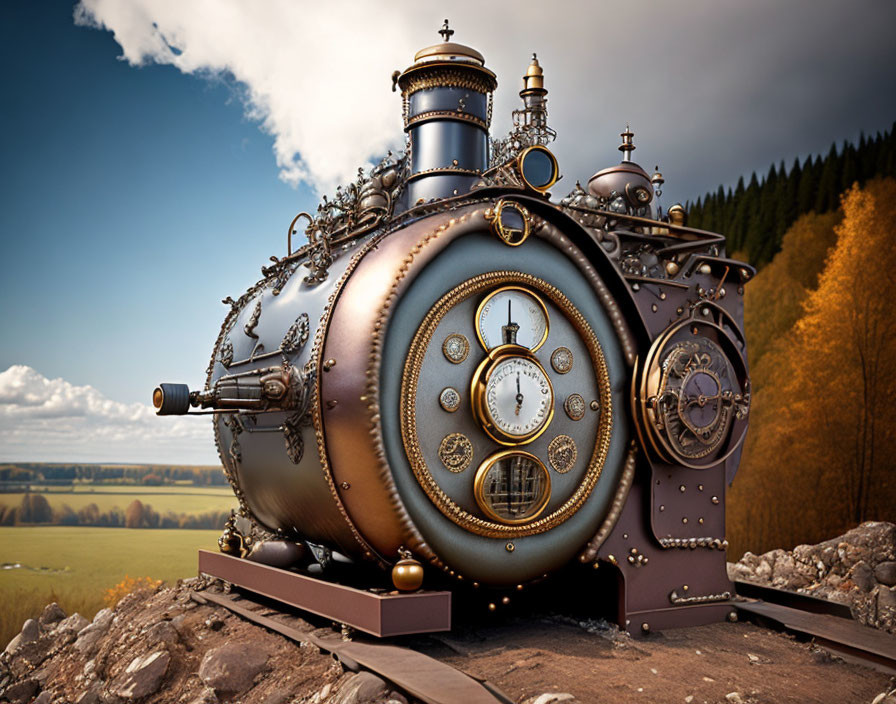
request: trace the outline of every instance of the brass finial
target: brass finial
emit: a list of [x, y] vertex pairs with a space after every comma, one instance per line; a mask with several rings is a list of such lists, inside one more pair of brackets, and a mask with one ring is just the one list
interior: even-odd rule
[[445, 42], [449, 42], [451, 37], [455, 32], [449, 26], [449, 21], [446, 17], [443, 27], [438, 32], [442, 35]]
[[636, 148], [633, 143], [634, 132], [631, 132], [629, 124], [627, 123], [625, 132], [619, 134], [622, 137], [623, 143], [617, 148], [623, 152], [623, 162], [627, 162], [631, 161], [630, 154]]
[[524, 84], [523, 93], [534, 89], [539, 90], [543, 90], [544, 86], [544, 72], [538, 61], [536, 53], [533, 52], [531, 62], [523, 78]]

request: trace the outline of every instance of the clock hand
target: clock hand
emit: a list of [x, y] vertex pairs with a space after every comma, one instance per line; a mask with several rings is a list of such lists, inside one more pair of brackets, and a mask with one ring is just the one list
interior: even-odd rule
[[515, 412], [515, 415], [519, 415], [524, 398], [521, 392], [520, 383], [520, 375], [518, 372], [516, 382], [517, 393], [515, 399], [517, 404]]

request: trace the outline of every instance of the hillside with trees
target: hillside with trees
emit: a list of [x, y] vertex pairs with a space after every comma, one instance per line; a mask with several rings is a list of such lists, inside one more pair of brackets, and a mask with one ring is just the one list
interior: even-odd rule
[[[732, 556], [827, 539], [865, 520], [896, 520], [896, 422], [891, 407], [896, 391], [896, 311], [891, 300], [896, 289], [896, 178], [876, 178], [859, 187], [858, 181], [844, 191], [837, 210], [819, 215], [812, 211], [799, 217], [781, 234], [780, 250], [746, 287], [745, 320], [753, 383], [752, 417], [741, 468], [729, 494], [728, 525]], [[892, 132], [877, 144], [892, 141]]]
[[840, 203], [840, 196], [855, 183], [863, 184], [874, 177], [896, 176], [896, 122], [889, 130], [869, 138], [862, 134], [857, 144], [845, 143], [839, 147], [833, 143], [826, 156], [808, 157], [802, 162], [797, 158], [788, 169], [784, 161], [777, 165], [773, 164], [765, 175], [753, 173], [746, 181], [742, 176], [734, 188], [720, 186], [716, 192], [706, 194], [687, 206], [690, 226], [725, 234], [728, 239], [728, 251], [735, 253], [760, 268], [770, 262], [781, 249], [784, 235], [800, 217], [811, 212], [821, 214], [838, 210]]

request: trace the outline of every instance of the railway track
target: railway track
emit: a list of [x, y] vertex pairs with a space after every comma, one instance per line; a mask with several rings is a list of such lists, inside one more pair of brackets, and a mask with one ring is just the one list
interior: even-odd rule
[[[331, 654], [348, 670], [367, 669], [424, 704], [511, 704], [515, 701], [495, 685], [417, 650], [356, 633], [350, 639], [310, 630], [304, 613], [300, 618], [289, 608], [247, 590], [234, 589], [229, 593], [193, 592], [194, 601], [220, 606], [241, 617], [299, 643], [309, 643]], [[737, 596], [731, 603], [742, 618], [764, 627], [790, 632], [805, 640], [809, 639], [848, 662], [863, 665], [896, 676], [896, 636], [856, 623], [844, 605], [803, 595], [744, 582], [736, 582]]]

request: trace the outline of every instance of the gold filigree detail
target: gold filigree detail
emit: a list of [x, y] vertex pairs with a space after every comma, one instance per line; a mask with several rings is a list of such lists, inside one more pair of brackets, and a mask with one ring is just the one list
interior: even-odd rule
[[564, 401], [564, 409], [567, 415], [571, 420], [578, 421], [584, 417], [586, 410], [586, 406], [584, 398], [579, 393], [573, 393]]
[[574, 360], [573, 353], [566, 347], [561, 346], [554, 350], [550, 359], [552, 368], [559, 374], [566, 374], [572, 370]]
[[440, 459], [443, 465], [450, 471], [456, 473], [464, 471], [471, 463], [473, 456], [473, 447], [471, 442], [466, 436], [461, 433], [453, 433], [448, 435], [441, 441], [438, 453]]
[[464, 335], [459, 333], [452, 333], [445, 338], [442, 347], [442, 351], [445, 357], [453, 364], [461, 364], [467, 357], [470, 350], [470, 343]]
[[[401, 397], [402, 401], [401, 431], [406, 453], [416, 478], [432, 502], [445, 516], [468, 531], [488, 537], [520, 537], [542, 533], [562, 523], [578, 511], [590, 495], [601, 473], [610, 445], [612, 426], [612, 403], [609, 376], [602, 348], [587, 320], [559, 289], [533, 275], [514, 271], [496, 271], [473, 277], [448, 292], [434, 305], [424, 319], [411, 344], [402, 379]], [[466, 511], [445, 494], [432, 475], [423, 456], [417, 431], [416, 406], [417, 386], [426, 350], [440, 322], [449, 310], [469, 297], [491, 288], [506, 284], [521, 284], [540, 292], [561, 309], [584, 340], [592, 360], [603, 408], [593, 452], [582, 482], [570, 498], [551, 513], [525, 525], [506, 525], [480, 518]]]
[[574, 466], [577, 459], [577, 449], [574, 439], [568, 435], [559, 435], [550, 442], [548, 448], [548, 458], [552, 468], [560, 474], [564, 474], [570, 471]]

